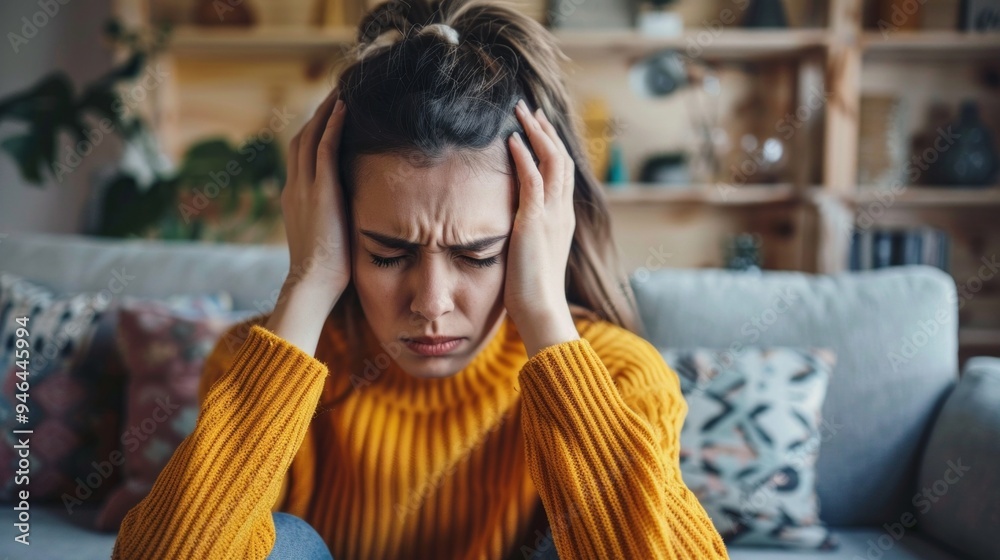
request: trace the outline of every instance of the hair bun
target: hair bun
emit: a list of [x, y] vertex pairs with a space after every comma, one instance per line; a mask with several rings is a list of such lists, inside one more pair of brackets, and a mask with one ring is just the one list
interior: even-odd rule
[[459, 35], [456, 29], [455, 29], [449, 25], [442, 23], [434, 23], [423, 27], [420, 32], [421, 33], [429, 32], [438, 34], [448, 42], [457, 45], [459, 42]]

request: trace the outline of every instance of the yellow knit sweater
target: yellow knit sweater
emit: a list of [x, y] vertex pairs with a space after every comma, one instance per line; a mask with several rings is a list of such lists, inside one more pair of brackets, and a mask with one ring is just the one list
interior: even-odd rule
[[[650, 343], [610, 323], [576, 319], [580, 340], [546, 347], [529, 360], [513, 322], [507, 318], [485, 348], [462, 372], [445, 379], [416, 379], [399, 369], [365, 323], [364, 372], [348, 372], [346, 339], [328, 318], [314, 358], [263, 327], [267, 317], [258, 317], [233, 327], [218, 343], [207, 362], [201, 388], [201, 411], [194, 431], [179, 446], [147, 497], [124, 518], [112, 558], [117, 559], [264, 559], [276, 539], [271, 511], [285, 511], [306, 519], [326, 541], [335, 560], [392, 559], [523, 559], [554, 545], [560, 559], [728, 559], [722, 539], [678, 472], [679, 435], [687, 409], [677, 377]], [[331, 408], [319, 407], [354, 386], [354, 391]]]

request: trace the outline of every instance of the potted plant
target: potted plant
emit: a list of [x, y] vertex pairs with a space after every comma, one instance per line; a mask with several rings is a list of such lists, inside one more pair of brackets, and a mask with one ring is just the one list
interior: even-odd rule
[[[260, 224], [274, 226], [280, 216], [280, 191], [285, 175], [283, 158], [272, 142], [254, 142], [254, 158], [243, 157], [244, 145], [232, 146], [226, 139], [210, 138], [193, 144], [176, 167], [170, 164], [159, 149], [151, 129], [139, 113], [130, 109], [118, 90], [142, 75], [149, 60], [166, 45], [170, 30], [164, 26], [145, 34], [126, 30], [114, 20], [103, 29], [106, 37], [127, 50], [125, 60], [76, 94], [68, 75], [59, 71], [48, 74], [31, 87], [0, 100], [0, 122], [7, 120], [23, 123], [22, 132], [0, 140], [0, 149], [15, 161], [22, 177], [30, 184], [43, 188], [48, 177], [60, 182], [73, 165], [71, 158], [58, 159], [60, 136], [68, 133], [79, 153], [89, 153], [96, 133], [116, 136], [122, 143], [122, 157], [107, 173], [97, 193], [98, 218], [93, 233], [100, 236], [260, 241], [247, 234]], [[224, 186], [210, 187], [234, 160], [239, 162], [240, 173], [231, 173]]]

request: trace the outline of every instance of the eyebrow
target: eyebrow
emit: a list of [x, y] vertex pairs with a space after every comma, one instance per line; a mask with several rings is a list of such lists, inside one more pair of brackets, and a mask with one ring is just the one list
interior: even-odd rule
[[[361, 229], [360, 233], [386, 247], [394, 249], [413, 250], [421, 245], [402, 238], [387, 235], [369, 230]], [[453, 250], [475, 252], [484, 250], [494, 245], [499, 241], [506, 240], [509, 236], [505, 234], [480, 239], [464, 244], [451, 245], [446, 248]]]

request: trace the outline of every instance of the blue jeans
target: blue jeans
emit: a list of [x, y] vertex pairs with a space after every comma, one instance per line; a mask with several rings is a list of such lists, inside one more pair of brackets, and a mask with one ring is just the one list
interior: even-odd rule
[[[267, 560], [333, 560], [331, 555], [325, 543], [312, 526], [302, 519], [290, 514], [280, 513], [272, 513], [276, 534], [276, 541]], [[548, 546], [546, 550], [537, 552], [532, 558], [546, 560], [559, 560], [554, 546]]]
[[291, 514], [278, 512], [272, 514], [276, 535], [276, 540], [271, 552], [266, 560], [332, 560], [332, 557], [325, 543], [315, 529], [304, 520]]

